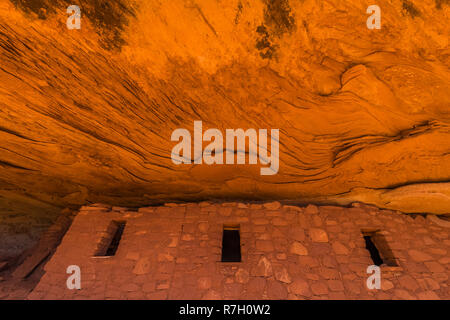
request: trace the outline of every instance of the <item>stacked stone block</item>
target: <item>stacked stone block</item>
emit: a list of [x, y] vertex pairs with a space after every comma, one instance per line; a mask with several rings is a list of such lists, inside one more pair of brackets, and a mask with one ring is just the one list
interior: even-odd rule
[[[360, 204], [350, 208], [312, 205], [305, 207], [283, 205], [278, 202], [252, 204], [238, 203], [215, 203], [203, 202], [142, 208], [137, 211], [100, 205], [82, 208], [54, 255], [45, 267], [46, 273], [28, 298], [33, 299], [449, 299], [450, 249], [449, 229], [435, 224], [422, 216], [413, 216]], [[392, 250], [398, 266], [381, 266], [381, 289], [367, 289], [366, 280], [370, 275], [365, 271], [373, 262], [365, 245], [362, 230], [380, 230]], [[113, 219], [127, 222], [117, 253], [111, 257], [92, 257], [109, 224]], [[221, 262], [222, 234], [224, 225], [238, 225], [240, 230], [242, 262]], [[78, 265], [81, 270], [81, 290], [69, 290], [65, 283], [69, 275], [65, 272], [69, 265]]]

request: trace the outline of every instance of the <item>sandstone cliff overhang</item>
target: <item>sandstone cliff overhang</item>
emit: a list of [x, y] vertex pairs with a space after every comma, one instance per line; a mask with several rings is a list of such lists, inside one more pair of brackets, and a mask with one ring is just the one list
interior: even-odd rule
[[[82, 30], [66, 30], [66, 0], [46, 1], [1, 0], [0, 10], [0, 203], [5, 212], [52, 217], [62, 208], [97, 202], [138, 206], [170, 200], [237, 199], [261, 200], [284, 199], [307, 202], [348, 204], [355, 201], [371, 203], [381, 207], [409, 212], [450, 213], [450, 55], [449, 46], [450, 30], [448, 1], [378, 1], [383, 17], [381, 30], [368, 30], [366, 9], [360, 2], [267, 0], [255, 1], [166, 1], [121, 0], [107, 6], [100, 6], [106, 1], [90, 0], [79, 1], [83, 14]], [[258, 166], [236, 166], [174, 165], [169, 158], [172, 146], [170, 135], [177, 128], [190, 128], [197, 119], [210, 128], [280, 128], [280, 169], [277, 175], [262, 177]]]

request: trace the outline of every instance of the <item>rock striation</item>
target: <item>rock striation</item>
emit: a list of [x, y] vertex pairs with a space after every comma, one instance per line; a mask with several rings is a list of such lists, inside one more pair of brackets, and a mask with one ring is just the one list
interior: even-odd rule
[[[441, 214], [450, 212], [450, 28], [449, 23], [450, 7], [448, 0], [378, 0], [382, 15], [381, 30], [369, 30], [366, 25], [366, 1], [344, 1], [234, 0], [228, 1], [195, 0], [159, 1], [127, 0], [114, 1], [79, 0], [82, 13], [82, 30], [68, 30], [66, 26], [68, 0], [0, 0], [0, 220], [20, 213], [43, 224], [42, 219], [53, 219], [62, 208], [98, 202], [121, 206], [140, 206], [177, 200], [196, 201], [207, 199], [289, 200], [306, 203], [334, 203], [345, 205], [357, 201], [395, 210]], [[257, 165], [175, 165], [171, 160], [171, 133], [178, 128], [191, 128], [195, 120], [202, 120], [204, 128], [280, 129], [280, 167], [277, 175], [261, 176]]]

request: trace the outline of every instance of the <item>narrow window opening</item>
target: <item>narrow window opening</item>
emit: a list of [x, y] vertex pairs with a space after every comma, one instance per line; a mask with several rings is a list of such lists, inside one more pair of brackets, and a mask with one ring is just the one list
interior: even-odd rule
[[125, 221], [112, 221], [108, 227], [106, 232], [106, 236], [103, 237], [100, 242], [95, 256], [114, 256], [118, 248], [121, 239], [123, 234], [126, 223]]
[[374, 243], [373, 244], [372, 237], [370, 236], [364, 236], [365, 241], [366, 245], [366, 248], [369, 252], [373, 262], [374, 262], [375, 265], [379, 266], [383, 264], [383, 259], [382, 259], [378, 250]]
[[366, 248], [369, 252], [374, 264], [379, 266], [383, 264], [389, 266], [398, 266], [398, 265], [392, 251], [387, 242], [384, 236], [377, 231], [362, 231], [364, 239], [366, 244]]
[[222, 245], [222, 257], [221, 262], [241, 262], [240, 236], [239, 226], [224, 226], [223, 232]]

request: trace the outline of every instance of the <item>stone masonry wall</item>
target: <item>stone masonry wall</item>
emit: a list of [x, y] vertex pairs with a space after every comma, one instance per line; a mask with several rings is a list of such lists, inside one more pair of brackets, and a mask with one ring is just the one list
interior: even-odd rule
[[[440, 299], [449, 299], [450, 249], [449, 229], [435, 224], [422, 216], [413, 217], [400, 213], [358, 204], [350, 208], [310, 205], [306, 208], [283, 205], [277, 202], [258, 204], [230, 203], [216, 204], [204, 202], [197, 204], [167, 204], [161, 207], [142, 208], [137, 211], [99, 205], [82, 208], [54, 255], [45, 267], [46, 273], [28, 298], [33, 299]], [[367, 267], [373, 264], [361, 232], [365, 229], [379, 229], [387, 241], [398, 263], [398, 267], [382, 266], [381, 289], [367, 289]], [[220, 263], [223, 224], [240, 225], [242, 263]], [[114, 257], [93, 257], [98, 245], [112, 219], [127, 221], [122, 238]], [[69, 265], [78, 265], [81, 269], [81, 290], [69, 290], [65, 284], [69, 275], [65, 272]]]

